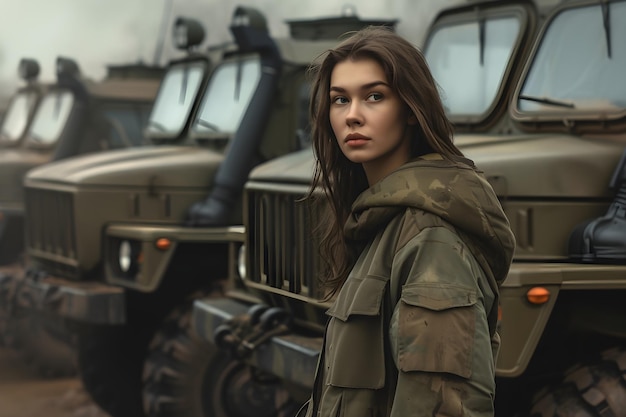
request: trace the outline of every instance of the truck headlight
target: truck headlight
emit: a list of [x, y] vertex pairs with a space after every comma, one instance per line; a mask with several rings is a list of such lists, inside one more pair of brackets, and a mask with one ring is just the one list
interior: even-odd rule
[[111, 261], [114, 271], [116, 271], [116, 275], [126, 278], [134, 278], [140, 270], [143, 256], [141, 248], [141, 242], [127, 239], [114, 239], [113, 243], [114, 247], [111, 253], [113, 255]]
[[237, 260], [237, 267], [239, 275], [242, 280], [246, 280], [246, 254], [245, 245], [242, 245], [239, 249]]
[[121, 242], [119, 249], [119, 258], [118, 258], [120, 270], [125, 273], [129, 271], [132, 264], [132, 251], [130, 242], [126, 240]]

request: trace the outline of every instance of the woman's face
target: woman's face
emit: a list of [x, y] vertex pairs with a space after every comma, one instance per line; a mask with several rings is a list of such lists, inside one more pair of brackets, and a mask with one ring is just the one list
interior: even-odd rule
[[409, 116], [408, 108], [389, 84], [382, 67], [376, 60], [369, 58], [342, 61], [336, 64], [331, 74], [330, 85], [330, 123], [341, 151], [350, 161], [363, 164], [370, 186], [406, 162], [410, 159], [410, 124], [415, 124]]

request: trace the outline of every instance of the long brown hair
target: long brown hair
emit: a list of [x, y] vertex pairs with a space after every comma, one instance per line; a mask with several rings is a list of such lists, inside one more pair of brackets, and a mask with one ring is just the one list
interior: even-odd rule
[[316, 161], [316, 166], [311, 190], [308, 197], [313, 198], [315, 190], [321, 188], [328, 202], [331, 221], [321, 222], [323, 227], [320, 253], [328, 267], [323, 278], [328, 289], [327, 298], [331, 297], [342, 285], [353, 266], [361, 246], [356, 242], [346, 242], [343, 233], [343, 227], [355, 198], [369, 186], [361, 164], [353, 163], [345, 157], [339, 147], [330, 123], [330, 81], [332, 72], [336, 64], [349, 59], [370, 58], [376, 60], [383, 69], [389, 84], [407, 106], [416, 119], [415, 134], [411, 148], [412, 158], [435, 151], [447, 159], [455, 155], [462, 156], [461, 152], [452, 142], [453, 128], [444, 111], [437, 85], [421, 52], [408, 41], [388, 28], [372, 26], [353, 33], [335, 48], [326, 52], [310, 68], [313, 78], [311, 100], [309, 110], [312, 127], [312, 140]]

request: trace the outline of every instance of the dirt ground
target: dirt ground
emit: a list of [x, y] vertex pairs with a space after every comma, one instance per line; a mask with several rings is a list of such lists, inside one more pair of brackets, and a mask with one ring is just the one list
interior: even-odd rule
[[21, 357], [18, 352], [0, 346], [0, 417], [110, 417], [92, 403], [82, 388], [80, 381], [76, 378], [51, 379], [42, 377], [36, 374]]

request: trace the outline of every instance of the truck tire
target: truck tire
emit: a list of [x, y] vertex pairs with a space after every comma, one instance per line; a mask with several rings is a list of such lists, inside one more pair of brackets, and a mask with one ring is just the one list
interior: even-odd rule
[[191, 323], [192, 304], [190, 303], [174, 311], [165, 322], [152, 341], [144, 370], [144, 406], [145, 414], [150, 417], [292, 417], [298, 409], [278, 380], [266, 377], [260, 379], [254, 376], [250, 368], [232, 359], [224, 352], [193, 334]]
[[98, 406], [112, 416], [117, 417], [141, 417], [143, 414], [141, 398], [141, 371], [145, 349], [144, 335], [141, 331], [130, 326], [80, 325], [78, 332], [78, 357], [79, 371], [84, 388]]
[[555, 387], [545, 391], [533, 406], [530, 413], [530, 417], [626, 417], [626, 347], [617, 347], [603, 352], [600, 359], [589, 365], [579, 365], [568, 371], [562, 383]]

